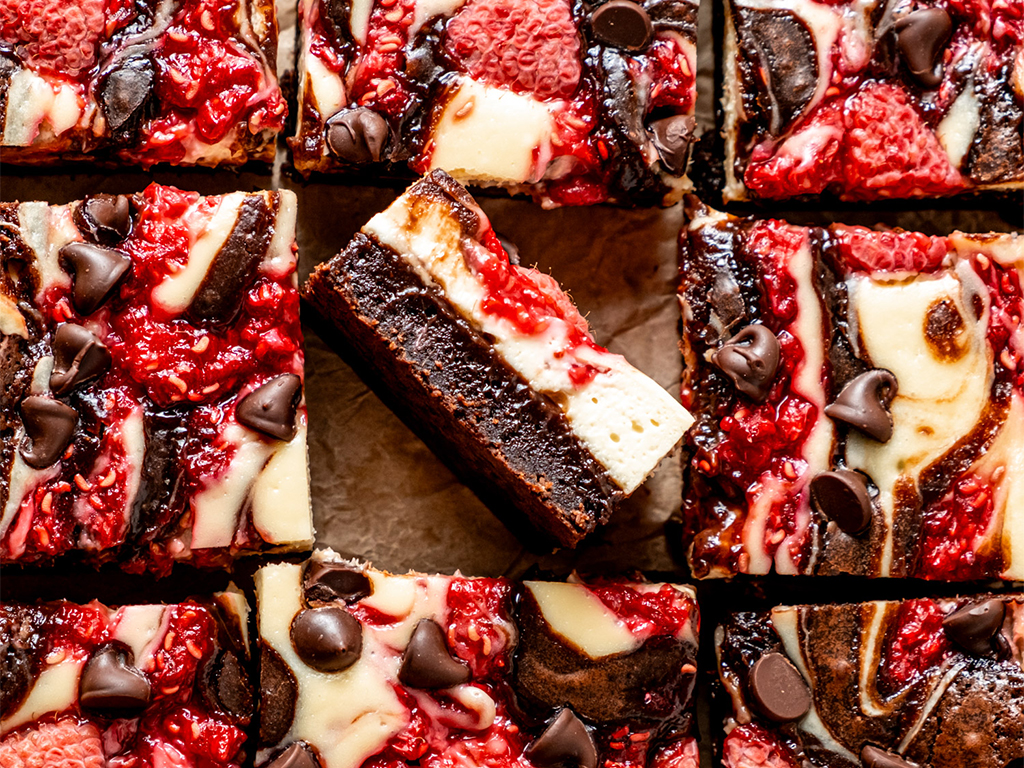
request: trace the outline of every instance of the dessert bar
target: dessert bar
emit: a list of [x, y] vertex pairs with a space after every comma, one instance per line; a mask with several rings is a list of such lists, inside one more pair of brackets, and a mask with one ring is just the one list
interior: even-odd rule
[[512, 582], [506, 579], [417, 574], [391, 575], [322, 550], [305, 564], [267, 565], [256, 574], [261, 664], [260, 729], [257, 765], [263, 768], [339, 768], [464, 765], [557, 767], [627, 765], [655, 768], [699, 768], [699, 759], [691, 709], [699, 620], [691, 588], [614, 579], [583, 583]]
[[463, 183], [503, 187], [514, 193], [528, 193], [547, 207], [608, 202], [655, 205], [675, 202], [690, 183], [685, 175], [689, 145], [694, 131], [697, 2], [690, 0], [609, 0], [594, 5], [564, 0], [300, 0], [299, 127], [291, 145], [296, 169], [304, 174], [319, 171], [424, 173], [441, 168]]
[[114, 609], [95, 602], [79, 605], [64, 601], [36, 604], [0, 604], [0, 646], [3, 693], [0, 716], [0, 765], [11, 768], [128, 768], [134, 766], [189, 768], [235, 768], [244, 762], [248, 727], [254, 711], [254, 692], [247, 669], [249, 665], [247, 630], [248, 607], [242, 594], [231, 592], [172, 605], [132, 605]]
[[561, 545], [572, 546], [606, 520], [620, 500], [634, 491], [680, 439], [692, 418], [660, 385], [595, 343], [579, 311], [550, 275], [514, 264], [483, 213], [466, 191], [442, 171], [433, 171], [362, 228], [342, 253], [317, 267], [303, 289], [303, 296], [345, 335], [380, 387], [405, 410], [406, 419], [464, 476], [504, 495], [533, 525]]
[[276, 137], [285, 124], [286, 104], [277, 82], [277, 21], [272, 0], [183, 0], [174, 3], [155, 0], [16, 0], [0, 5], [0, 152], [5, 163], [46, 164], [83, 160], [105, 163], [208, 165], [240, 165], [250, 160], [273, 161]]
[[720, 214], [689, 198], [689, 222], [682, 233], [680, 299], [683, 307], [684, 401], [698, 419], [688, 434], [683, 516], [694, 574], [701, 577], [740, 573], [849, 574], [953, 580], [1024, 577], [1024, 337], [1021, 332], [1024, 236], [1008, 234], [930, 236], [901, 230], [875, 231], [856, 226], [796, 227], [780, 221], [741, 219]]
[[303, 358], [294, 239], [296, 200], [290, 190], [208, 197], [154, 184], [135, 196], [96, 195], [69, 205], [52, 207], [38, 202], [0, 205], [0, 244], [5, 270], [0, 276], [0, 384], [5, 395], [0, 417], [0, 563], [45, 561], [74, 550], [95, 562], [119, 560], [127, 570], [166, 573], [175, 560], [220, 567], [239, 553], [307, 547], [313, 541], [305, 445], [306, 415], [302, 395]]
[[729, 768], [997, 768], [1021, 764], [1024, 752], [1024, 595], [1013, 595], [780, 607], [764, 612], [735, 613], [718, 628], [715, 639], [721, 698], [727, 709], [721, 766]]
[[847, 200], [934, 197], [1024, 187], [1024, 12], [1021, 3], [986, 0], [897, 0], [893, 2], [849, 0], [728, 0], [723, 68], [726, 151], [726, 200], [777, 199], [827, 192]]

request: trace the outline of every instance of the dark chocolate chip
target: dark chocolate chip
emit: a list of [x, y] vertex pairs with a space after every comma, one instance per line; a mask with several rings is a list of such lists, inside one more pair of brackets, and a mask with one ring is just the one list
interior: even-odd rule
[[610, 0], [593, 11], [591, 18], [591, 26], [597, 39], [606, 45], [631, 51], [639, 51], [647, 47], [653, 35], [653, 27], [649, 16], [640, 4], [631, 0]]
[[301, 380], [296, 374], [284, 374], [274, 378], [253, 390], [240, 400], [236, 408], [236, 418], [239, 423], [278, 439], [288, 441], [294, 437], [297, 431], [296, 414], [301, 394]]
[[563, 708], [540, 736], [527, 747], [524, 753], [531, 763], [539, 768], [596, 768], [598, 756], [592, 736], [581, 720], [569, 708]]
[[73, 218], [76, 225], [86, 239], [98, 244], [113, 245], [123, 240], [130, 233], [132, 226], [129, 197], [122, 195], [96, 194], [85, 198], [74, 210]]
[[1002, 625], [1005, 614], [1005, 603], [998, 599], [991, 599], [970, 603], [943, 618], [943, 626], [947, 635], [962, 648], [971, 654], [980, 655], [991, 653], [993, 649], [992, 639]]
[[944, 48], [952, 33], [952, 22], [947, 10], [937, 7], [916, 10], [908, 14], [896, 22], [897, 44], [901, 59], [912, 76], [925, 88], [934, 88], [941, 82], [942, 74], [939, 65]]
[[835, 523], [843, 531], [853, 536], [867, 530], [872, 518], [872, 504], [865, 477], [861, 474], [850, 470], [840, 469], [820, 473], [813, 478], [810, 484], [811, 504], [818, 512]]
[[362, 649], [362, 628], [360, 622], [342, 608], [333, 606], [325, 606], [302, 610], [293, 620], [290, 629], [290, 635], [293, 647], [300, 658], [311, 667], [322, 672], [337, 672], [345, 670], [359, 659]]
[[389, 128], [386, 121], [374, 111], [367, 108], [343, 109], [329, 119], [326, 126], [326, 139], [329, 150], [340, 160], [353, 165], [362, 165], [381, 160], [384, 148], [389, 136]]
[[270, 747], [279, 743], [286, 735], [290, 729], [294, 718], [298, 689], [295, 677], [288, 665], [276, 651], [266, 643], [261, 641], [260, 646], [260, 669], [259, 744], [263, 747]]
[[864, 768], [919, 768], [919, 765], [904, 759], [890, 752], [885, 751], [872, 745], [865, 745], [861, 752], [861, 758]]
[[277, 756], [261, 764], [260, 768], [321, 768], [319, 760], [305, 745], [299, 742], [294, 742]]
[[133, 665], [134, 656], [130, 648], [120, 643], [111, 643], [99, 647], [84, 666], [79, 683], [79, 702], [83, 709], [110, 717], [130, 717], [138, 715], [148, 706], [151, 698], [151, 686], [144, 674]]
[[208, 705], [213, 709], [229, 715], [246, 724], [252, 716], [253, 706], [253, 697], [248, 673], [236, 654], [232, 651], [226, 649], [219, 652], [206, 667], [202, 690]]
[[825, 414], [831, 418], [848, 424], [881, 442], [886, 442], [891, 438], [893, 430], [892, 418], [889, 408], [897, 393], [898, 386], [896, 378], [890, 371], [883, 369], [872, 369], [861, 374], [846, 384], [834, 402], [824, 408]]
[[102, 109], [110, 131], [117, 131], [137, 115], [152, 91], [155, 77], [153, 65], [147, 58], [131, 58], [106, 77], [98, 92], [98, 101]]
[[304, 590], [307, 601], [315, 601], [330, 602], [340, 600], [350, 604], [370, 595], [372, 590], [369, 578], [359, 569], [343, 563], [321, 562], [311, 562], [306, 568], [304, 576]]
[[695, 127], [695, 118], [687, 115], [676, 115], [653, 121], [648, 127], [654, 145], [665, 168], [671, 173], [678, 175], [682, 174], [686, 168], [689, 147]]
[[407, 686], [420, 689], [441, 689], [468, 682], [471, 676], [470, 670], [466, 664], [454, 658], [450, 652], [444, 631], [438, 623], [430, 619], [422, 619], [415, 628], [404, 654], [398, 676], [400, 682]]
[[83, 242], [73, 242], [60, 249], [60, 259], [63, 267], [74, 273], [72, 301], [76, 310], [83, 315], [91, 314], [105, 302], [118, 284], [128, 272], [131, 266], [131, 259], [125, 254], [114, 249]]
[[754, 324], [745, 327], [722, 345], [712, 356], [712, 362], [730, 378], [738, 390], [757, 402], [763, 402], [767, 397], [773, 383], [780, 360], [780, 346], [777, 338], [766, 326]]
[[775, 722], [789, 722], [798, 720], [809, 712], [811, 702], [810, 690], [803, 677], [787, 657], [780, 653], [768, 653], [757, 660], [751, 668], [748, 678], [748, 684], [756, 708], [762, 715]]
[[0, 718], [7, 719], [19, 708], [30, 688], [34, 677], [32, 673], [32, 658], [28, 650], [19, 646], [18, 638], [9, 638], [0, 647], [0, 690], [2, 694], [0, 698]]
[[20, 452], [26, 463], [35, 468], [43, 468], [51, 465], [58, 460], [72, 440], [78, 416], [74, 409], [57, 400], [42, 396], [29, 396], [21, 403], [21, 411], [27, 439], [21, 445]]
[[111, 366], [111, 356], [109, 350], [95, 335], [85, 328], [74, 324], [66, 323], [59, 326], [54, 336], [53, 349], [54, 365], [49, 384], [54, 393], [61, 396], [69, 392], [81, 383], [103, 375]]

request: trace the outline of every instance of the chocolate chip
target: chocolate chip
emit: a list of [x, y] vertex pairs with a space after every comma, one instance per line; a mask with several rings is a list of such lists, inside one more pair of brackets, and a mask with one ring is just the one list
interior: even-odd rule
[[305, 745], [299, 742], [294, 742], [277, 756], [261, 764], [260, 768], [321, 768], [319, 760]]
[[88, 240], [103, 245], [114, 245], [127, 237], [132, 227], [129, 197], [122, 195], [96, 194], [85, 198], [74, 210], [73, 218], [77, 227]]
[[286, 735], [290, 729], [294, 718], [298, 689], [294, 675], [288, 665], [275, 650], [266, 643], [261, 641], [260, 646], [260, 669], [259, 746], [268, 747], [278, 744]]
[[825, 414], [831, 418], [848, 424], [881, 442], [886, 442], [891, 438], [893, 430], [892, 418], [889, 408], [897, 393], [898, 386], [896, 378], [890, 371], [883, 369], [872, 369], [861, 374], [846, 384], [834, 402], [824, 408]]
[[631, 0], [609, 0], [594, 11], [591, 17], [591, 27], [598, 40], [610, 46], [631, 51], [639, 51], [647, 47], [653, 35], [653, 27], [649, 16], [641, 5]]
[[915, 10], [896, 22], [897, 44], [901, 59], [913, 77], [925, 88], [934, 88], [941, 82], [942, 74], [939, 64], [943, 50], [952, 33], [952, 22], [947, 10], [937, 7]]
[[563, 708], [540, 736], [527, 747], [524, 754], [532, 764], [541, 768], [597, 768], [597, 752], [592, 736], [584, 724], [567, 708]]
[[918, 764], [906, 760], [892, 753], [870, 745], [865, 745], [861, 752], [861, 759], [865, 768], [920, 768]]
[[133, 665], [134, 655], [130, 648], [120, 643], [109, 643], [98, 648], [83, 668], [79, 684], [79, 702], [82, 708], [109, 717], [133, 717], [141, 713], [149, 704], [151, 697], [151, 686], [144, 674]]
[[111, 367], [111, 356], [109, 350], [95, 335], [85, 328], [74, 324], [66, 323], [59, 326], [54, 336], [53, 349], [54, 364], [49, 383], [50, 387], [58, 396], [62, 396], [84, 382], [102, 375]]
[[343, 563], [319, 562], [312, 562], [306, 567], [303, 581], [306, 600], [328, 602], [340, 600], [350, 604], [370, 595], [372, 591], [370, 580], [362, 570]]
[[441, 689], [468, 682], [472, 674], [467, 665], [452, 656], [448, 647], [444, 631], [438, 623], [430, 619], [422, 619], [415, 628], [404, 654], [398, 676], [400, 682], [407, 686], [420, 689]]
[[775, 722], [789, 722], [801, 719], [810, 710], [811, 696], [809, 687], [802, 676], [786, 656], [779, 653], [768, 653], [757, 660], [749, 671], [748, 682], [755, 706], [762, 715]]
[[155, 77], [153, 65], [147, 58], [131, 58], [106, 77], [98, 92], [98, 101], [102, 109], [109, 129], [115, 132], [136, 116], [152, 91]]
[[290, 637], [297, 655], [309, 666], [321, 672], [338, 672], [347, 669], [359, 659], [362, 649], [362, 628], [360, 622], [342, 608], [331, 606], [303, 609], [291, 622]]
[[389, 137], [389, 128], [386, 122], [381, 116], [371, 109], [362, 107], [342, 110], [329, 119], [326, 126], [326, 139], [329, 150], [341, 161], [355, 165], [362, 165], [381, 160], [384, 147]]
[[745, 327], [726, 342], [712, 356], [712, 362], [730, 378], [738, 390], [757, 402], [763, 402], [767, 397], [773, 383], [780, 360], [780, 346], [777, 338], [766, 326], [754, 324]]
[[233, 651], [225, 649], [219, 652], [206, 667], [202, 688], [203, 693], [208, 705], [213, 709], [229, 715], [246, 724], [252, 716], [253, 698], [248, 674], [238, 657]]
[[992, 639], [1003, 624], [1005, 613], [1005, 604], [1000, 599], [991, 599], [983, 601], [970, 603], [943, 618], [943, 626], [947, 635], [963, 649], [974, 655], [983, 655], [993, 652]]
[[65, 245], [60, 251], [60, 260], [63, 267], [74, 272], [72, 302], [76, 310], [83, 315], [91, 314], [105, 302], [119, 282], [125, 277], [131, 266], [131, 260], [126, 254], [113, 249], [83, 242], [76, 242]]
[[695, 117], [686, 115], [676, 115], [656, 120], [649, 124], [648, 130], [651, 135], [653, 143], [665, 168], [671, 173], [678, 175], [682, 174], [686, 169], [689, 146], [695, 127]]
[[301, 393], [301, 380], [296, 374], [283, 374], [272, 379], [253, 390], [240, 400], [236, 408], [236, 418], [239, 423], [278, 439], [288, 441], [294, 437], [297, 431], [295, 420]]
[[29, 466], [39, 469], [50, 466], [58, 460], [72, 440], [78, 416], [74, 409], [57, 400], [42, 396], [29, 396], [21, 403], [21, 412], [26, 434], [26, 438], [20, 449], [22, 457]]
[[835, 523], [843, 531], [852, 535], [859, 534], [868, 528], [872, 518], [872, 504], [865, 477], [860, 473], [849, 470], [842, 469], [818, 473], [810, 483], [811, 504], [818, 512]]

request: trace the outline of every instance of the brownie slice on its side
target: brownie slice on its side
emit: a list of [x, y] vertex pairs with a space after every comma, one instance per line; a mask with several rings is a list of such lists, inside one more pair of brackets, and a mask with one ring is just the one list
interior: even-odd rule
[[722, 754], [724, 768], [915, 768], [1004, 768], [1024, 759], [1024, 660], [1021, 639], [1024, 626], [1024, 596], [1017, 594], [994, 596], [778, 607], [768, 612], [733, 614], [715, 633], [721, 698], [728, 710]]
[[572, 546], [608, 519], [619, 500], [633, 492], [679, 440], [691, 419], [661, 387], [619, 357], [597, 346], [572, 302], [549, 276], [511, 264], [485, 216], [465, 190], [444, 173], [435, 171], [412, 187], [387, 210], [372, 219], [341, 254], [319, 266], [302, 289], [304, 296], [345, 335], [381, 387], [404, 406], [404, 416], [463, 476], [506, 499], [559, 545]]
[[613, 763], [648, 768], [699, 768], [693, 706], [699, 619], [693, 591], [688, 587], [626, 579], [563, 583], [411, 573], [393, 576], [326, 550], [315, 552], [307, 564], [268, 564], [256, 574], [261, 671], [260, 740], [256, 764], [262, 768], [357, 768], [375, 766], [511, 765], [550, 768], [566, 765], [595, 768]]

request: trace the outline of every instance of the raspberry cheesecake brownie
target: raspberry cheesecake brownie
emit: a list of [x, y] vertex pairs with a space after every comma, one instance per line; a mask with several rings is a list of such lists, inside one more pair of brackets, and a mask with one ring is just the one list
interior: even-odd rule
[[827, 0], [728, 0], [725, 55], [723, 59], [726, 150], [726, 200], [776, 199], [827, 192], [849, 200], [927, 197], [1023, 188], [1024, 176], [1024, 5], [1008, 0]]
[[797, 227], [779, 221], [741, 219], [718, 213], [691, 199], [682, 239], [680, 299], [683, 307], [684, 403], [698, 418], [688, 435], [683, 518], [693, 571], [698, 576], [727, 576], [738, 573], [849, 574], [952, 580], [1024, 579], [1024, 382], [1021, 279], [1024, 268], [1024, 236], [1007, 234], [930, 236], [906, 231], [874, 231], [855, 226]]
[[692, 418], [663, 388], [621, 358], [596, 345], [579, 311], [550, 275], [514, 264], [482, 211], [466, 191], [443, 172], [437, 170], [415, 184], [386, 210], [369, 221], [341, 254], [317, 267], [303, 289], [303, 296], [345, 335], [382, 389], [404, 410], [408, 421], [470, 481], [508, 501], [538, 529], [563, 546], [573, 546], [607, 519], [619, 501], [633, 492], [679, 440]]
[[296, 200], [291, 191], [204, 196], [154, 184], [135, 196], [96, 195], [63, 207], [34, 203], [0, 204], [0, 243], [5, 269], [0, 278], [0, 368], [5, 396], [0, 425], [0, 563], [35, 563], [75, 550], [95, 562], [119, 560], [127, 570], [166, 573], [175, 560], [220, 567], [239, 553], [308, 547], [312, 539], [305, 447], [306, 415], [302, 397], [303, 358], [294, 239]]
[[696, 0], [611, 0], [596, 4], [550, 0], [301, 0], [299, 125], [292, 145], [295, 167], [304, 174], [316, 171], [372, 171], [407, 167], [417, 174], [444, 168], [461, 182], [527, 193], [546, 206], [585, 205], [609, 201], [625, 204], [670, 204], [690, 185], [685, 175], [688, 149], [694, 131]]
[[247, 604], [239, 593], [221, 593], [208, 598], [167, 605], [132, 605], [114, 609], [95, 602], [83, 605], [62, 601], [34, 605], [0, 604], [0, 646], [3, 695], [0, 712], [0, 765], [12, 768], [28, 767], [93, 768], [140, 766], [186, 768], [231, 768], [243, 764], [248, 727], [253, 714], [254, 694], [248, 673]]
[[0, 152], [5, 163], [47, 164], [75, 160], [138, 164], [239, 165], [251, 160], [273, 161], [276, 136], [285, 124], [286, 104], [276, 81], [277, 21], [272, 0], [183, 0], [174, 3], [155, 0], [4, 0], [0, 7]]
[[266, 768], [339, 768], [468, 765], [555, 768], [559, 766], [648, 766], [662, 768], [699, 768], [691, 711], [699, 620], [691, 588], [613, 579], [590, 583], [513, 582], [506, 579], [417, 574], [391, 575], [322, 550], [304, 565], [267, 565], [256, 574], [261, 664], [260, 729], [257, 765]]
[[1021, 764], [1024, 749], [1024, 596], [1015, 595], [779, 607], [766, 612], [735, 613], [716, 630], [715, 639], [719, 678], [718, 691], [728, 712], [721, 756], [724, 768], [1001, 768]]

